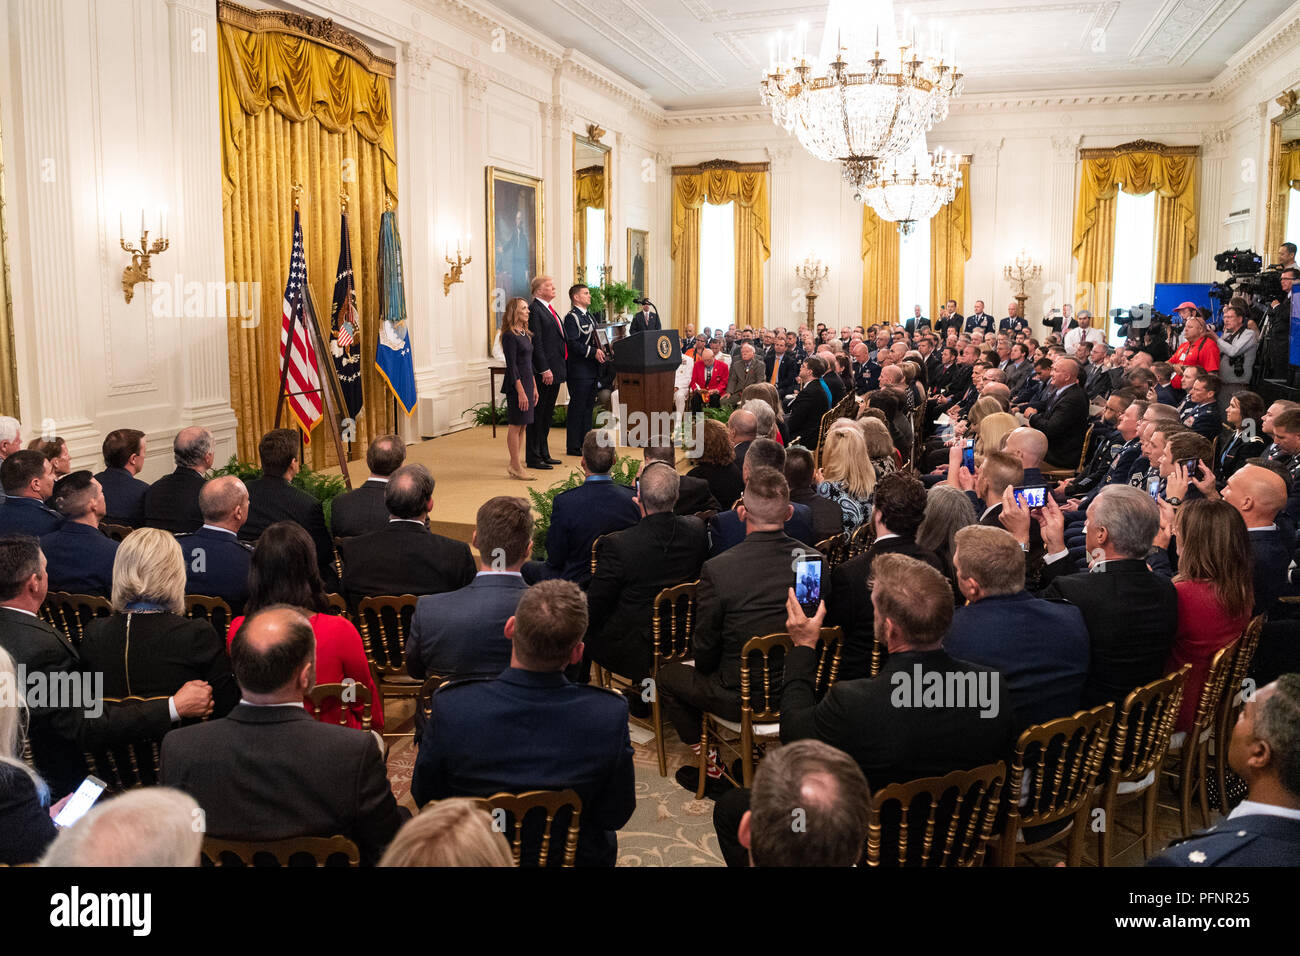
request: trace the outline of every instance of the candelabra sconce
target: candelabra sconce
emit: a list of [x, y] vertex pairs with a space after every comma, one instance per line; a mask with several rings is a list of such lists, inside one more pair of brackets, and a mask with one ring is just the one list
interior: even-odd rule
[[464, 267], [471, 263], [472, 257], [466, 256], [462, 258], [462, 252], [458, 249], [455, 261], [449, 256], [445, 256], [446, 261], [451, 267], [450, 271], [443, 276], [444, 296], [449, 295], [450, 287], [454, 284], [464, 282], [462, 275]]
[[1013, 294], [1019, 305], [1019, 314], [1021, 318], [1026, 317], [1025, 304], [1029, 297], [1025, 290], [1028, 284], [1036, 281], [1041, 277], [1042, 269], [1040, 265], [1034, 263], [1031, 257], [1022, 249], [1012, 265], [1004, 266], [1004, 278], [1018, 290]]
[[143, 212], [141, 216], [141, 233], [138, 246], [125, 240], [120, 219], [119, 226], [119, 242], [122, 250], [131, 254], [131, 263], [124, 268], [122, 275], [122, 289], [125, 300], [129, 305], [133, 298], [135, 285], [141, 282], [151, 282], [150, 267], [151, 257], [168, 250], [170, 242], [165, 236], [166, 214], [164, 209], [160, 217], [159, 232], [161, 236], [150, 243]]
[[829, 274], [829, 267], [823, 264], [822, 260], [809, 257], [800, 265], [795, 268], [796, 277], [807, 284], [807, 289], [805, 293], [808, 313], [807, 328], [811, 331], [815, 326], [815, 303], [820, 285], [825, 281]]

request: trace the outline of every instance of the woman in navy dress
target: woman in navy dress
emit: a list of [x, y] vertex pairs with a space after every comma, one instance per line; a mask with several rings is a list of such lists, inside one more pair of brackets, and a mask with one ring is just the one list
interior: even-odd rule
[[507, 442], [510, 458], [509, 477], [526, 481], [535, 480], [535, 476], [526, 472], [520, 460], [520, 450], [525, 440], [526, 427], [532, 423], [538, 395], [532, 364], [533, 347], [528, 321], [528, 304], [524, 298], [513, 298], [508, 303], [503, 321], [501, 340], [505, 358], [506, 370], [502, 388], [507, 404]]

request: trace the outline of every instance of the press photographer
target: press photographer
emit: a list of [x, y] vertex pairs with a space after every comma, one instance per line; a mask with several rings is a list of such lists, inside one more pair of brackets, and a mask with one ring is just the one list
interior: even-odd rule
[[1233, 299], [1222, 311], [1224, 328], [1221, 336], [1211, 330], [1207, 334], [1217, 343], [1220, 355], [1219, 375], [1222, 383], [1218, 395], [1219, 408], [1226, 410], [1233, 396], [1247, 388], [1251, 380], [1259, 343], [1256, 333], [1245, 325], [1247, 306], [1243, 299]]

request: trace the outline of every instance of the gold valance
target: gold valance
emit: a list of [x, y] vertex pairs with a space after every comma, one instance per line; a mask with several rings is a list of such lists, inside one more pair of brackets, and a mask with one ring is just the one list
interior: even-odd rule
[[1284, 189], [1300, 189], [1300, 140], [1282, 144], [1277, 176], [1278, 183]]
[[715, 169], [707, 172], [674, 176], [674, 193], [671, 256], [677, 258], [686, 225], [686, 210], [699, 210], [705, 202], [716, 205], [734, 202], [738, 209], [744, 209], [750, 213], [751, 224], [765, 260], [770, 257], [770, 229], [766, 171], [742, 172], [734, 170]]
[[223, 197], [227, 200], [237, 187], [238, 153], [243, 147], [243, 116], [256, 116], [269, 106], [295, 124], [314, 116], [324, 129], [336, 133], [354, 129], [363, 140], [377, 145], [383, 157], [383, 184], [389, 196], [397, 198], [397, 175], [389, 78], [368, 71], [353, 55], [296, 34], [277, 32], [252, 32], [224, 19], [228, 7], [223, 5], [219, 44], [221, 86]]
[[605, 209], [605, 172], [603, 167], [597, 166], [577, 171], [575, 175], [575, 208], [580, 212], [586, 208]]

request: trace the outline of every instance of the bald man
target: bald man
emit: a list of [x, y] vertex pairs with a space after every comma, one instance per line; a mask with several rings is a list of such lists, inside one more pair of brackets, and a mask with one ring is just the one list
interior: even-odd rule
[[728, 435], [733, 447], [734, 459], [737, 467], [743, 471], [744, 458], [751, 444], [758, 436], [757, 432], [758, 424], [756, 416], [751, 412], [742, 409], [738, 409], [730, 414], [727, 424]]
[[1067, 357], [1058, 357], [1053, 363], [1051, 376], [1041, 395], [1040, 406], [1025, 408], [1025, 414], [1032, 426], [1048, 437], [1049, 449], [1045, 459], [1051, 467], [1075, 469], [1079, 467], [1089, 413], [1088, 397], [1079, 382], [1080, 367], [1078, 362]]
[[248, 595], [248, 581], [252, 547], [238, 540], [237, 534], [247, 520], [249, 509], [249, 495], [243, 481], [236, 476], [229, 475], [212, 479], [200, 490], [199, 503], [204, 523], [197, 531], [177, 536], [186, 564], [186, 593], [220, 597], [230, 605], [235, 616], [241, 614]]
[[1287, 504], [1286, 480], [1269, 468], [1247, 464], [1232, 475], [1222, 493], [1222, 497], [1240, 513], [1248, 530], [1254, 558], [1254, 583], [1255, 603], [1253, 614], [1269, 613], [1286, 586], [1291, 556], [1284, 537], [1276, 523], [1276, 516]]
[[1020, 427], [1011, 431], [1004, 441], [1003, 450], [1019, 458], [1024, 470], [1023, 485], [1045, 484], [1047, 482], [1039, 469], [1048, 448], [1047, 437], [1041, 432], [1031, 427]]
[[173, 448], [175, 471], [155, 482], [145, 494], [144, 505], [145, 525], [177, 534], [195, 531], [204, 524], [198, 498], [207, 472], [213, 465], [214, 451], [211, 433], [205, 428], [192, 426], [181, 430], [174, 439]]

